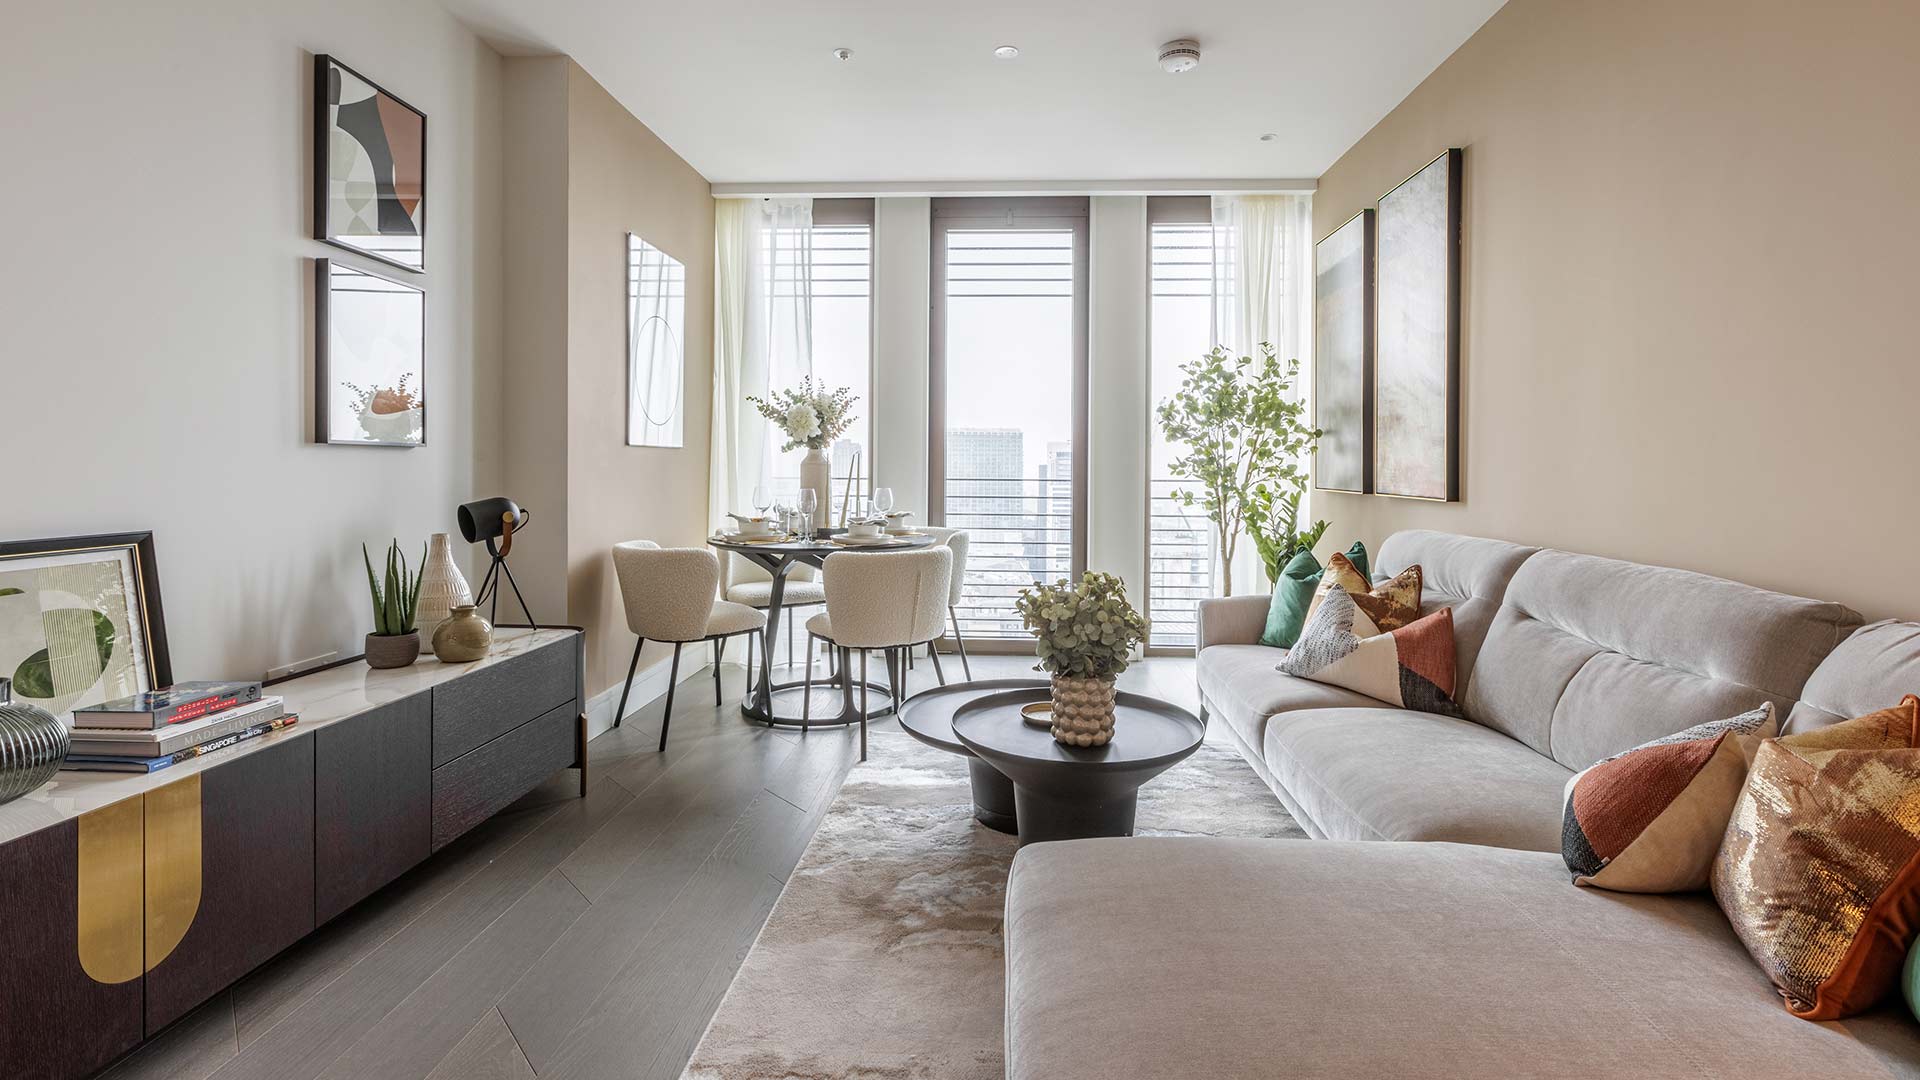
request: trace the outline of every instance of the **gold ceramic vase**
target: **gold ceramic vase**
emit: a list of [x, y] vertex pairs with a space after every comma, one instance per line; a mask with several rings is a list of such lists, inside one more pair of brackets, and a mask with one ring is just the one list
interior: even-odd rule
[[493, 629], [486, 619], [478, 615], [477, 610], [472, 604], [454, 605], [449, 616], [435, 631], [432, 644], [435, 656], [443, 662], [471, 662], [485, 657], [491, 650]]
[[1056, 741], [1068, 746], [1095, 747], [1106, 745], [1113, 737], [1115, 706], [1114, 679], [1091, 676], [1056, 675], [1051, 680], [1052, 719], [1051, 732]]

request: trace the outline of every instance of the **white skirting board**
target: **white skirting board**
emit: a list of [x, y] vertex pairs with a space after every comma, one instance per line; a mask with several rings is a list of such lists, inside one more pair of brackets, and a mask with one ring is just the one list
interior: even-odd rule
[[[628, 716], [665, 695], [671, 666], [670, 656], [638, 672], [632, 681], [632, 690], [627, 703]], [[611, 728], [623, 688], [621, 684], [616, 684], [589, 699], [587, 710], [589, 740]], [[686, 683], [697, 675], [704, 673], [712, 661], [712, 646], [705, 642], [696, 642], [682, 650], [678, 677], [684, 694]], [[728, 663], [735, 663], [743, 655], [736, 641], [728, 651], [733, 658]], [[710, 697], [701, 699], [702, 704], [710, 704]], [[706, 679], [710, 691], [711, 682], [709, 674]]]

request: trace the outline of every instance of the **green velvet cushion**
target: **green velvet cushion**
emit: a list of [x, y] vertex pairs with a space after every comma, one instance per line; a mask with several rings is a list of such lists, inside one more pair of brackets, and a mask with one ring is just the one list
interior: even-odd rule
[[1901, 984], [1906, 1003], [1916, 1018], [1920, 1020], [1920, 941], [1916, 941], [1907, 958], [1902, 975]]
[[[1320, 583], [1324, 569], [1310, 551], [1303, 550], [1295, 555], [1283, 569], [1275, 585], [1265, 626], [1259, 644], [1281, 648], [1291, 648], [1299, 638], [1311, 600]], [[1361, 575], [1371, 578], [1367, 553], [1363, 543], [1356, 541], [1345, 555]]]

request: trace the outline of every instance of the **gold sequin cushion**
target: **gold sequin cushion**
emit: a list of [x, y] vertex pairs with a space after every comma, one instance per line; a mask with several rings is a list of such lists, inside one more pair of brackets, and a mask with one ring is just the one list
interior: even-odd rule
[[1902, 963], [1920, 928], [1920, 698], [1910, 695], [1898, 706], [1825, 728], [1763, 742], [1758, 752], [1713, 866], [1711, 889], [1739, 938], [1775, 984], [1793, 1014], [1811, 1020], [1833, 1020], [1860, 1013], [1874, 1006], [1892, 990]]
[[1359, 609], [1365, 613], [1380, 633], [1388, 633], [1406, 626], [1419, 618], [1423, 580], [1422, 568], [1416, 564], [1379, 586], [1371, 586], [1368, 580], [1343, 553], [1335, 553], [1329, 560], [1320, 585], [1310, 603], [1303, 626], [1312, 622], [1314, 615], [1329, 592], [1337, 588], [1349, 594]]

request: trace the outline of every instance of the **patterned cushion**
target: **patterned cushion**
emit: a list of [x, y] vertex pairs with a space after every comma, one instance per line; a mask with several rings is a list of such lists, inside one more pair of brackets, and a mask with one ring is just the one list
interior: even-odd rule
[[1443, 609], [1391, 632], [1383, 632], [1359, 606], [1356, 597], [1340, 589], [1328, 593], [1293, 648], [1277, 667], [1283, 673], [1350, 689], [1400, 707], [1455, 717], [1463, 716], [1453, 699], [1456, 677], [1453, 625], [1450, 609]]
[[1352, 595], [1356, 603], [1367, 615], [1380, 633], [1398, 629], [1418, 618], [1423, 576], [1420, 565], [1411, 566], [1391, 580], [1373, 588], [1364, 571], [1338, 553], [1331, 558], [1306, 615], [1306, 621], [1310, 624], [1316, 611], [1332, 591], [1342, 590]]
[[[1297, 641], [1308, 614], [1315, 604], [1318, 589], [1326, 571], [1310, 550], [1301, 550], [1286, 564], [1274, 586], [1267, 619], [1259, 643], [1270, 647], [1289, 648]], [[1365, 583], [1369, 563], [1365, 545], [1357, 540], [1343, 557], [1358, 573]]]
[[1909, 695], [1896, 707], [1828, 727], [1765, 742], [1759, 750], [1712, 869], [1712, 891], [1736, 933], [1783, 995], [1791, 1012], [1809, 1020], [1834, 1020], [1866, 1011], [1891, 992], [1920, 921], [1920, 698]]
[[1758, 745], [1778, 731], [1774, 708], [1770, 703], [1732, 718], [1704, 723], [1641, 745], [1593, 765], [1569, 780], [1563, 814], [1562, 852], [1575, 884], [1626, 892], [1665, 893], [1706, 889], [1712, 866]]

